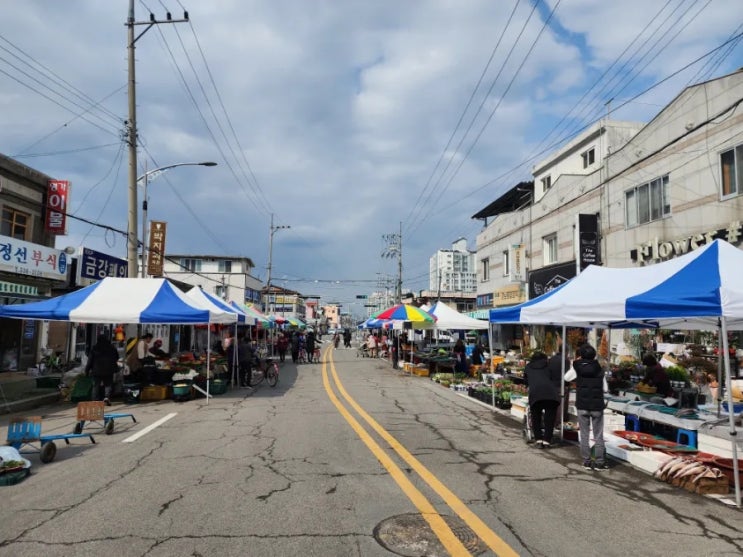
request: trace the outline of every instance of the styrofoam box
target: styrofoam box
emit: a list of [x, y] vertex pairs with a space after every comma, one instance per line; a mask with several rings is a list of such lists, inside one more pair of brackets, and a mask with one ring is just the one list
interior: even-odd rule
[[[700, 432], [698, 432], [698, 447], [699, 451], [711, 453], [726, 458], [733, 458], [731, 440], [713, 436], [707, 435]], [[739, 442], [738, 451], [739, 451], [738, 458], [740, 458], [741, 447]]]

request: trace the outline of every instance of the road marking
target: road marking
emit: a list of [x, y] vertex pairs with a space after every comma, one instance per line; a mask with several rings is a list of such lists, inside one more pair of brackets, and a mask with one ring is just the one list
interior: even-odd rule
[[[387, 454], [372, 438], [359, 422], [352, 416], [333, 392], [327, 372], [327, 360], [323, 360], [322, 370], [323, 386], [331, 401], [364, 443], [384, 467], [420, 512], [422, 516], [429, 524], [432, 530], [438, 537], [449, 554], [454, 557], [469, 557], [471, 554], [457, 537], [435, 508], [413, 484]], [[330, 357], [330, 349], [325, 353]]]
[[171, 419], [177, 415], [177, 413], [171, 413], [153, 423], [137, 433], [121, 441], [124, 443], [127, 443], [135, 441], [159, 426]]
[[513, 550], [509, 545], [494, 532], [431, 472], [398, 441], [358, 405], [345, 389], [340, 381], [331, 358], [331, 371], [337, 389], [348, 403], [389, 445], [446, 503], [475, 533], [485, 543], [499, 556], [507, 556], [518, 557], [518, 553]]

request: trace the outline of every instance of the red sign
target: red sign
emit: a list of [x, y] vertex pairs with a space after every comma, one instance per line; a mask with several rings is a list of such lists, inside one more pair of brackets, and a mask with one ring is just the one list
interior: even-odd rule
[[45, 223], [45, 230], [50, 233], [64, 235], [67, 233], [66, 228], [66, 217], [70, 187], [69, 181], [57, 180], [49, 180], [48, 184]]

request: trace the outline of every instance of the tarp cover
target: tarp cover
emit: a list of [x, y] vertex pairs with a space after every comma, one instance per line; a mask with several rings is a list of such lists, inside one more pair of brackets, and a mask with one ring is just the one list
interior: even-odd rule
[[42, 301], [26, 304], [0, 306], [0, 316], [20, 319], [66, 321], [89, 323], [142, 323], [165, 324], [221, 323], [235, 323], [236, 314], [216, 309], [212, 310], [196, 303], [165, 279], [159, 278], [121, 278], [107, 277], [89, 286], [68, 294]]
[[490, 323], [561, 324], [586, 327], [607, 326], [661, 327], [688, 329], [717, 329], [719, 318], [726, 317], [728, 329], [743, 329], [743, 251], [720, 239], [679, 257], [653, 265], [634, 268], [609, 268], [591, 265], [579, 275], [558, 288], [525, 303], [508, 308], [490, 309]]

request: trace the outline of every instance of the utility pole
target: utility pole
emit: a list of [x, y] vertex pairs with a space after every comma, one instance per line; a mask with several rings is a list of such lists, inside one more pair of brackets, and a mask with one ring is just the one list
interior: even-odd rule
[[[130, 0], [126, 25], [128, 29], [127, 36], [128, 66], [128, 120], [126, 124], [127, 140], [129, 152], [128, 193], [128, 227], [127, 246], [128, 278], [134, 278], [138, 277], [138, 269], [137, 250], [138, 246], [137, 231], [137, 135], [136, 102], [135, 58], [135, 43], [141, 37], [154, 25], [158, 24], [184, 22], [189, 21], [188, 12], [184, 12], [183, 19], [173, 20], [170, 12], [166, 12], [166, 20], [159, 20], [151, 13], [148, 21], [139, 22], [135, 21], [134, 0]], [[134, 28], [137, 24], [147, 26], [140, 34], [135, 37]]]
[[383, 235], [383, 239], [387, 242], [387, 245], [380, 256], [384, 257], [397, 257], [398, 263], [398, 276], [395, 291], [395, 303], [398, 304], [402, 302], [402, 221], [400, 224], [399, 233]]
[[275, 227], [273, 219], [273, 212], [271, 215], [270, 231], [269, 242], [269, 249], [267, 271], [266, 300], [266, 304], [264, 309], [268, 310], [268, 306], [269, 300], [271, 283], [272, 263], [273, 237], [276, 230], [292, 228], [288, 225], [276, 226]]

